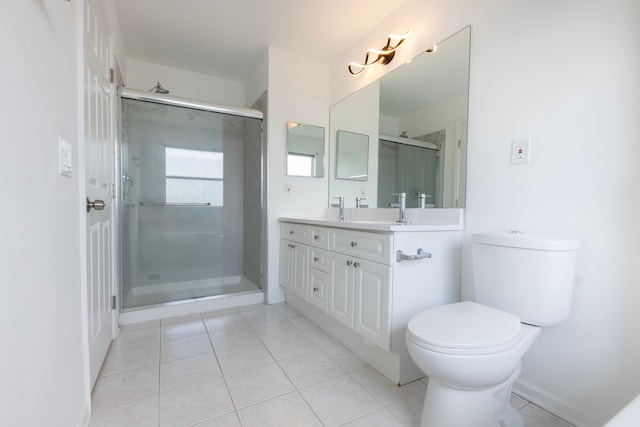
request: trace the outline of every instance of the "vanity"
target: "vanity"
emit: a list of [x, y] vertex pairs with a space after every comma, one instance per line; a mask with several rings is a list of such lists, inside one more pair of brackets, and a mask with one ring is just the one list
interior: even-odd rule
[[307, 218], [280, 218], [280, 283], [285, 289], [287, 302], [360, 357], [397, 384], [404, 384], [424, 376], [408, 355], [405, 341], [406, 325], [412, 316], [426, 308], [458, 301], [460, 277], [460, 241], [463, 224], [461, 209], [407, 209], [409, 224], [395, 222], [396, 209], [347, 209], [344, 221], [339, 221], [335, 215], [317, 219]]

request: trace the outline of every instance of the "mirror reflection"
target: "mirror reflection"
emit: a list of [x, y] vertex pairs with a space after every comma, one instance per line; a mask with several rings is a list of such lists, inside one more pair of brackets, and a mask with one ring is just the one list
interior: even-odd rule
[[368, 163], [368, 182], [362, 183], [333, 179], [330, 173], [329, 186], [329, 197], [345, 196], [346, 207], [355, 207], [356, 197], [366, 197], [372, 207], [388, 207], [394, 200], [392, 193], [407, 192], [407, 207], [418, 207], [422, 196], [426, 207], [465, 207], [465, 199], [470, 27], [466, 27], [438, 44], [434, 52], [425, 51], [411, 61], [331, 107], [330, 164], [338, 166], [341, 161], [337, 130], [344, 129], [370, 136], [369, 153], [361, 157]]
[[287, 175], [292, 176], [315, 177], [324, 177], [324, 149], [325, 131], [324, 127], [310, 125], [298, 123], [289, 122], [287, 134]]
[[360, 181], [368, 181], [368, 162], [369, 140], [368, 135], [340, 130], [337, 131], [337, 149], [336, 172], [336, 178]]

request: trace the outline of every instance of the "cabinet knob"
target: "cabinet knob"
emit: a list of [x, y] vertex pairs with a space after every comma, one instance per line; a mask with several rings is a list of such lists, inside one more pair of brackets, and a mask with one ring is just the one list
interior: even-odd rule
[[353, 264], [355, 268], [359, 267], [360, 263], [358, 262], [354, 262], [354, 264]]
[[352, 265], [352, 261], [351, 260], [347, 260], [346, 263], [347, 267], [348, 266]]
[[293, 235], [295, 232], [292, 230], [290, 230], [289, 233], [291, 235]]
[[355, 247], [357, 246], [357, 242], [355, 241], [353, 241], [350, 243], [351, 247]]
[[318, 235], [314, 235], [314, 239], [317, 240], [321, 237]]
[[290, 244], [292, 245], [289, 247], [294, 248], [297, 246], [295, 244]]
[[317, 262], [321, 259], [319, 257], [314, 257], [314, 262]]
[[313, 289], [314, 292], [318, 292], [319, 290], [319, 288], [315, 287]]

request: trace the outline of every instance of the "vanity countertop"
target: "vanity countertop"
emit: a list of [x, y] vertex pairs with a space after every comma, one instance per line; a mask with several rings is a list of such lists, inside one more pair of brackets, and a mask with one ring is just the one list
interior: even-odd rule
[[288, 222], [367, 231], [390, 232], [444, 231], [462, 230], [464, 225], [463, 216], [463, 209], [407, 209], [407, 215], [408, 223], [400, 223], [396, 221], [398, 209], [345, 209], [345, 220], [341, 222], [338, 218], [337, 209], [331, 207], [323, 218], [284, 217], [278, 217], [279, 222]]

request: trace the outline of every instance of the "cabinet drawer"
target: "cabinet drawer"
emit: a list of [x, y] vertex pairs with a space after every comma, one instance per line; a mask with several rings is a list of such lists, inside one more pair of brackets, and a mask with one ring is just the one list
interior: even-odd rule
[[387, 265], [391, 265], [391, 235], [387, 234], [381, 234], [348, 230], [333, 229], [329, 231], [329, 249], [334, 251], [372, 261], [382, 263]]
[[317, 269], [326, 273], [329, 273], [329, 268], [327, 256], [328, 256], [328, 252], [322, 249], [319, 249], [312, 247], [310, 249], [310, 267]]
[[310, 243], [311, 239], [310, 234], [310, 227], [309, 225], [293, 223], [281, 223], [280, 231], [280, 237], [285, 239], [302, 243]]
[[329, 249], [329, 231], [327, 228], [315, 226], [310, 226], [310, 245], [323, 249]]

